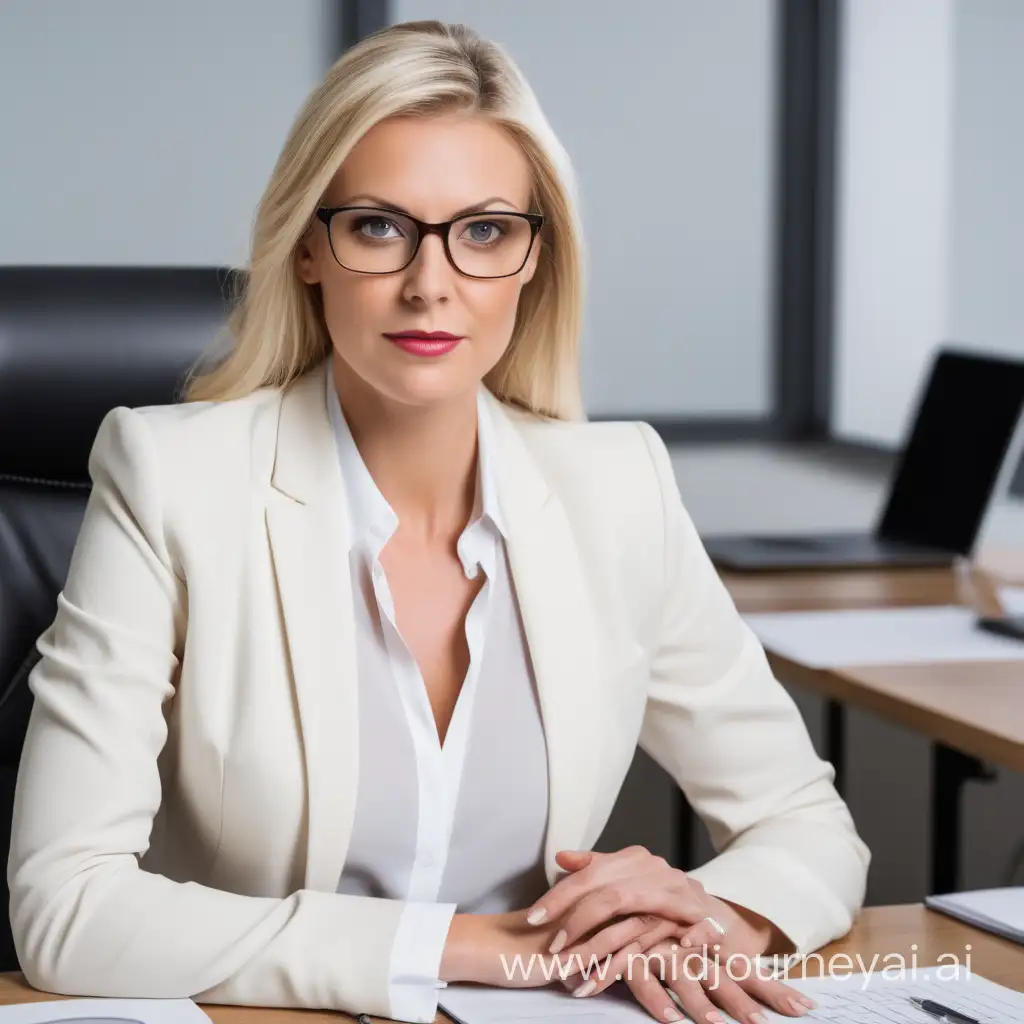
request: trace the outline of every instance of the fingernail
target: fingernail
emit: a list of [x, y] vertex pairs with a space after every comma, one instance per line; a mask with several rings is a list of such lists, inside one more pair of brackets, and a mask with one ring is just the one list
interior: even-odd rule
[[545, 919], [547, 913], [545, 908], [536, 908], [527, 915], [527, 922], [532, 925], [538, 924]]
[[590, 979], [573, 991], [574, 997], [580, 998], [588, 996], [596, 990], [597, 986], [597, 981]]
[[759, 1012], [755, 1012], [750, 1015], [749, 1020], [754, 1024], [767, 1024], [767, 1020], [763, 1014]]
[[557, 933], [549, 948], [549, 953], [556, 954], [562, 950], [565, 944], [567, 937], [567, 931], [561, 928]]
[[666, 1021], [675, 1022], [683, 1019], [679, 1011], [675, 1007], [671, 1006], [664, 1011], [663, 1017]]
[[817, 1002], [806, 996], [801, 995], [794, 997], [811, 1011], [817, 1008]]
[[788, 1002], [795, 1014], [801, 1016], [806, 1014], [810, 1008], [804, 1003], [796, 998], [789, 998]]
[[706, 1014], [705, 1019], [713, 1024], [725, 1024], [723, 1016], [717, 1011], [711, 1011]]

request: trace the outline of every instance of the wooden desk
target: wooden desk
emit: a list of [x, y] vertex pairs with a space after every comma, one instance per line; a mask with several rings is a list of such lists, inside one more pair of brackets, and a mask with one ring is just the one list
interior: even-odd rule
[[[850, 934], [819, 951], [827, 964], [830, 955], [844, 953], [854, 958], [859, 954], [866, 965], [870, 966], [872, 957], [879, 953], [876, 970], [894, 962], [881, 959], [887, 954], [901, 954], [908, 966], [912, 963], [913, 945], [917, 945], [917, 965], [923, 967], [935, 963], [942, 954], [955, 954], [963, 964], [966, 956], [965, 946], [971, 944], [971, 970], [1009, 988], [1024, 992], [1024, 947], [974, 929], [918, 905], [868, 908], [862, 911]], [[203, 1006], [215, 1024], [332, 1024], [351, 1019], [348, 1015], [323, 1012], [258, 1009], [239, 1007]], [[0, 1006], [58, 998], [29, 988], [20, 974], [0, 974]], [[817, 960], [806, 963], [806, 975], [819, 974]], [[439, 1014], [436, 1024], [449, 1024]], [[860, 969], [855, 958], [853, 970]]]
[[[840, 791], [844, 782], [844, 705], [850, 705], [870, 711], [933, 739], [932, 889], [935, 893], [957, 889], [960, 787], [968, 778], [991, 778], [984, 762], [1024, 771], [1024, 648], [1020, 662], [974, 662], [816, 669], [768, 652], [776, 676], [827, 698], [826, 755], [835, 764]], [[1020, 557], [1005, 552], [1001, 561], [989, 555], [983, 569], [867, 570], [749, 574], [721, 574], [741, 613], [930, 605], [963, 604], [989, 614], [1000, 614], [997, 585], [1019, 579]], [[999, 573], [999, 563], [1009, 568]]]
[[868, 966], [874, 953], [879, 953], [878, 970], [884, 966], [884, 953], [898, 953], [910, 964], [913, 945], [917, 945], [917, 964], [922, 967], [936, 962], [942, 953], [953, 953], [964, 961], [966, 944], [971, 944], [971, 971], [1017, 991], [1024, 992], [1024, 947], [973, 928], [946, 916], [929, 910], [920, 904], [865, 908], [860, 914], [853, 928], [846, 937], [823, 948], [820, 952], [825, 959], [836, 953], [845, 953], [853, 957], [859, 953]]
[[1024, 584], [1024, 566], [1016, 565], [1020, 557], [1006, 551], [1001, 556], [1011, 568], [1003, 573], [998, 572], [992, 555], [977, 572], [968, 567], [957, 569], [899, 569], [741, 573], [722, 572], [721, 576], [741, 613], [788, 611], [966, 604], [986, 610], [998, 611], [998, 599], [994, 589], [1003, 584]]

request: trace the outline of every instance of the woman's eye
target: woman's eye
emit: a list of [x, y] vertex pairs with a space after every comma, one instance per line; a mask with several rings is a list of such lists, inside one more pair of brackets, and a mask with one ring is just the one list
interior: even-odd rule
[[359, 233], [371, 238], [380, 239], [390, 237], [388, 233], [392, 229], [399, 234], [397, 227], [393, 222], [386, 218], [380, 217], [369, 217], [360, 219], [356, 224], [356, 229]]
[[492, 242], [498, 238], [503, 232], [502, 228], [496, 222], [490, 221], [479, 221], [471, 224], [467, 229], [467, 233], [471, 241], [478, 243], [485, 243]]

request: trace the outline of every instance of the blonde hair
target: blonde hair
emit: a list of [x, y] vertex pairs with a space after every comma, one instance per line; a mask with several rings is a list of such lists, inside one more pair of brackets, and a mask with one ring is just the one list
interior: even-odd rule
[[250, 266], [239, 287], [227, 326], [231, 344], [227, 354], [213, 365], [203, 360], [190, 373], [183, 393], [186, 400], [227, 400], [242, 397], [261, 387], [283, 387], [327, 357], [332, 351], [318, 286], [309, 286], [298, 277], [295, 258], [297, 244], [312, 222], [317, 205], [346, 156], [369, 129], [387, 117], [463, 111], [494, 119], [519, 143], [533, 171], [535, 208], [545, 216], [537, 271], [522, 291], [510, 345], [483, 382], [498, 399], [557, 420], [583, 418], [578, 367], [583, 293], [582, 240], [576, 209], [576, 185], [571, 163], [519, 69], [499, 47], [464, 26], [422, 20], [381, 29], [344, 53], [309, 97], [293, 124], [258, 207], [252, 234]]

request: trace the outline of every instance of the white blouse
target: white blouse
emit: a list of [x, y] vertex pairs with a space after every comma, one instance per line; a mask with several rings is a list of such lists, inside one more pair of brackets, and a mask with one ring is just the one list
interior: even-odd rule
[[442, 746], [420, 670], [398, 630], [392, 597], [379, 555], [399, 524], [396, 515], [375, 484], [354, 443], [329, 373], [328, 400], [351, 522], [350, 562], [356, 619], [360, 751], [356, 811], [346, 860], [337, 892], [406, 901], [391, 954], [389, 992], [392, 1018], [431, 1022], [437, 1010], [440, 961], [453, 913], [495, 913], [528, 906], [547, 889], [542, 856], [548, 810], [548, 776], [545, 741], [536, 688], [507, 555], [493, 465], [495, 447], [484, 397], [478, 393], [478, 470], [474, 511], [456, 546], [468, 580], [482, 570], [486, 578], [464, 621], [470, 663]]

